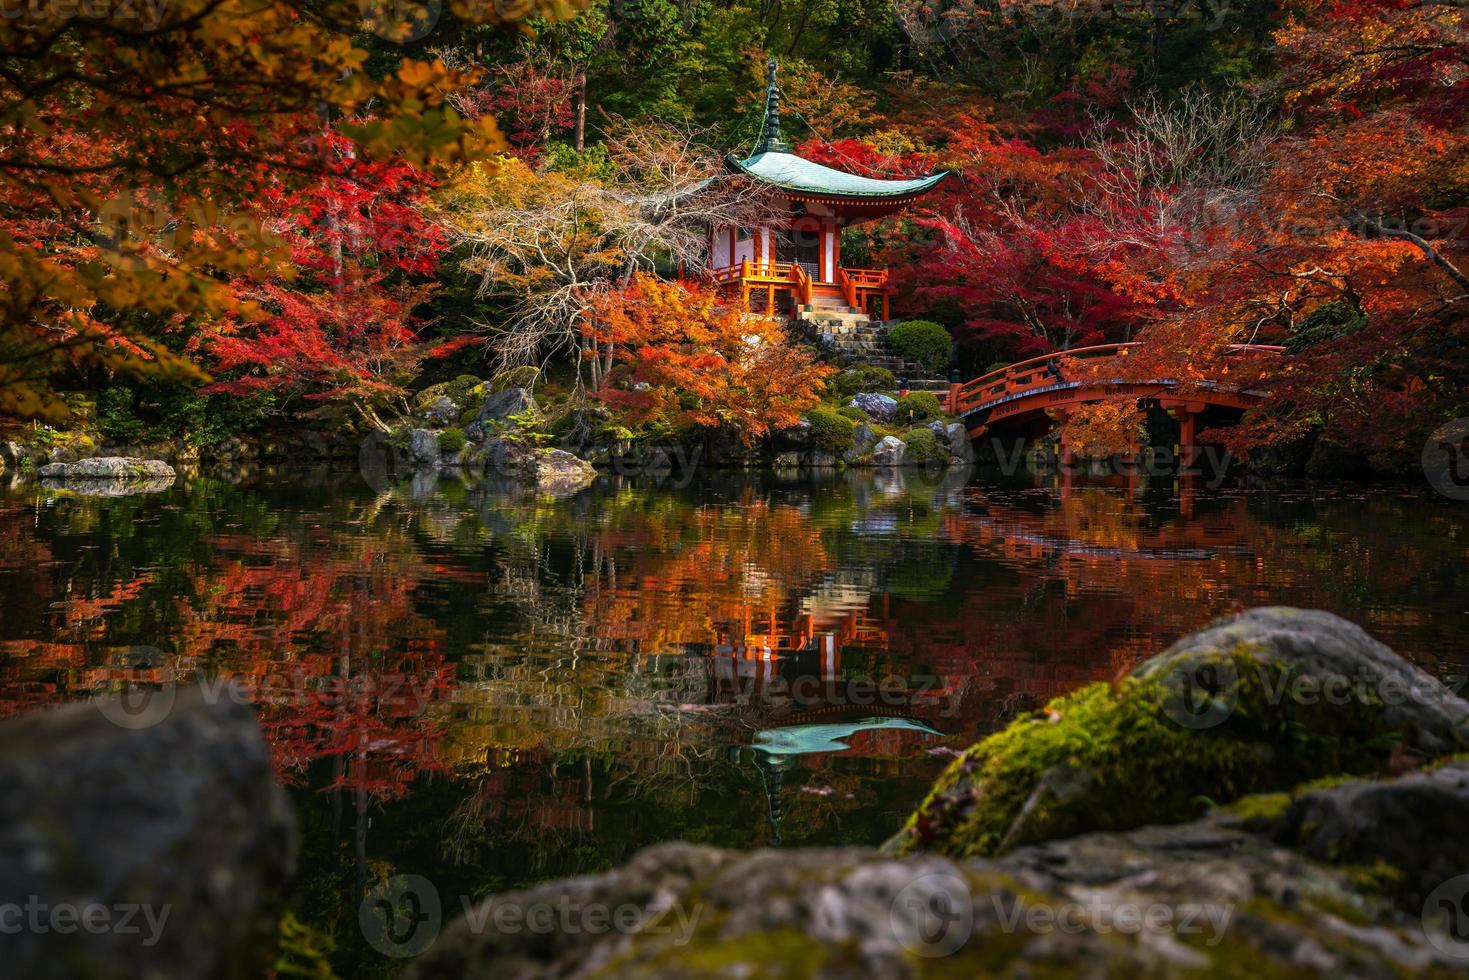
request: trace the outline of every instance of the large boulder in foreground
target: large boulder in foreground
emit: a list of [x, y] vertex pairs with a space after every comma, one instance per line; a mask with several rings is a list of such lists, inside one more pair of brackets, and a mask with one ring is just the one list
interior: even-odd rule
[[0, 771], [0, 902], [21, 904], [28, 924], [19, 931], [0, 929], [0, 957], [6, 975], [18, 977], [256, 977], [264, 975], [275, 941], [285, 887], [294, 869], [297, 833], [289, 802], [275, 781], [270, 756], [251, 710], [224, 693], [211, 705], [200, 689], [174, 690], [155, 691], [146, 705], [122, 700], [87, 702], [48, 711], [0, 726], [4, 749]]
[[1276, 607], [1258, 609], [1223, 619], [1184, 639], [1116, 684], [1097, 683], [1064, 697], [973, 746], [951, 764], [887, 849], [897, 854], [930, 850], [956, 856], [992, 856], [1022, 845], [1094, 831], [1117, 830], [1194, 818], [1211, 802], [1226, 802], [1249, 794], [1288, 789], [1318, 777], [1378, 772], [1393, 758], [1430, 758], [1463, 750], [1469, 743], [1469, 704], [1355, 626], [1329, 613]]
[[59, 462], [43, 465], [37, 470], [38, 477], [57, 480], [144, 480], [175, 477], [175, 470], [163, 460], [113, 456], [83, 459], [72, 462]]
[[[763, 850], [748, 854], [689, 844], [667, 844], [644, 851], [621, 869], [488, 898], [440, 934], [409, 972], [419, 980], [476, 980], [575, 976], [710, 977], [1071, 977], [1462, 976], [1469, 965], [1469, 940], [1454, 938], [1448, 922], [1417, 904], [1396, 903], [1374, 885], [1397, 869], [1330, 865], [1289, 849], [1227, 810], [1193, 823], [1086, 836], [1018, 849], [1000, 860], [956, 859], [930, 853], [902, 859], [864, 848]], [[1441, 777], [1432, 783], [1430, 803], [1460, 813], [1469, 803], [1465, 780]], [[1459, 836], [1446, 847], [1463, 868], [1469, 847]], [[1350, 788], [1320, 791], [1351, 810]]]

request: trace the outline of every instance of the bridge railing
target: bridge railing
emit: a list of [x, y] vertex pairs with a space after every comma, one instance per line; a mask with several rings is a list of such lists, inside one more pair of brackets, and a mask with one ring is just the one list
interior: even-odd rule
[[[964, 415], [998, 401], [1071, 381], [1066, 368], [1076, 362], [1126, 358], [1138, 342], [1089, 346], [1047, 354], [1016, 362], [959, 385], [950, 385], [946, 407], [950, 414]], [[1234, 344], [1228, 349], [1233, 354], [1262, 353], [1280, 354], [1285, 348], [1273, 345]]]

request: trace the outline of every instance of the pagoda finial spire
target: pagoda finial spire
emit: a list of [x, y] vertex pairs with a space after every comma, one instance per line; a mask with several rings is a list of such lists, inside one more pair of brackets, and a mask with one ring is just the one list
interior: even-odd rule
[[753, 151], [756, 155], [768, 152], [790, 152], [791, 148], [782, 138], [780, 123], [780, 92], [777, 80], [778, 62], [772, 57], [767, 64], [767, 84], [765, 114], [760, 140]]

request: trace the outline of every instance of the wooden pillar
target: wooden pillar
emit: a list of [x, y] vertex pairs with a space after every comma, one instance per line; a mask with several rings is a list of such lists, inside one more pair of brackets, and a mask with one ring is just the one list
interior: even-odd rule
[[887, 293], [883, 293], [882, 298], [882, 320], [887, 321], [890, 317], [890, 298]]
[[1197, 416], [1193, 413], [1185, 410], [1181, 413], [1180, 424], [1179, 451], [1181, 466], [1192, 466], [1195, 451], [1197, 420]]

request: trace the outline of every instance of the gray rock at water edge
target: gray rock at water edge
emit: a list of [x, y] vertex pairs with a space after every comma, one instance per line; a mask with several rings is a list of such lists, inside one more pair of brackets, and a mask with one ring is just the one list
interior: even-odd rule
[[[409, 972], [417, 980], [589, 976], [615, 962], [618, 976], [661, 977], [704, 975], [735, 976], [786, 975], [916, 977], [925, 975], [1143, 977], [1280, 975], [1360, 977], [1455, 976], [1469, 969], [1469, 943], [1447, 933], [1417, 904], [1394, 904], [1371, 892], [1358, 868], [1322, 863], [1249, 830], [1227, 811], [1191, 823], [1080, 837], [1022, 848], [999, 860], [957, 860], [928, 854], [900, 860], [866, 848], [794, 848], [744, 853], [678, 842], [644, 850], [624, 867], [602, 875], [567, 879], [485, 899], [482, 907], [448, 926]], [[624, 927], [586, 928], [573, 919], [550, 936], [494, 927], [497, 921], [527, 922], [534, 908], [624, 909]], [[1404, 837], [1432, 824], [1434, 806], [1461, 815], [1469, 805], [1469, 778], [1417, 778], [1434, 789], [1397, 829]], [[1365, 796], [1345, 786], [1318, 793], [1351, 813]]]
[[411, 431], [409, 441], [409, 453], [415, 463], [420, 466], [436, 466], [440, 459], [440, 451], [438, 445], [438, 437], [439, 433], [435, 430], [416, 428]]
[[773, 462], [774, 469], [795, 469], [799, 467], [800, 463], [800, 455], [796, 452], [783, 452], [776, 455]]
[[855, 427], [853, 434], [853, 446], [843, 456], [845, 462], [853, 463], [870, 454], [879, 441], [879, 437], [869, 424], [860, 424]]
[[514, 415], [537, 410], [537, 403], [529, 390], [522, 388], [510, 388], [505, 390], [493, 393], [487, 396], [477, 415], [477, 421], [482, 425], [489, 422], [505, 423]]
[[902, 440], [894, 436], [887, 436], [877, 443], [871, 454], [871, 461], [873, 466], [882, 467], [897, 467], [902, 465], [906, 446]]
[[26, 451], [19, 443], [12, 441], [2, 441], [0, 445], [0, 464], [12, 468], [19, 468], [26, 455]]
[[893, 397], [877, 393], [862, 393], [854, 396], [849, 402], [849, 406], [858, 408], [868, 415], [872, 419], [880, 421], [890, 421], [895, 417], [897, 402]]
[[962, 422], [954, 422], [947, 425], [940, 437], [942, 442], [946, 443], [952, 456], [957, 457], [961, 463], [972, 463], [975, 458], [974, 449], [967, 430]]
[[836, 467], [840, 461], [834, 453], [813, 449], [803, 456], [804, 466], [821, 469]]
[[555, 449], [541, 451], [529, 456], [521, 465], [521, 479], [541, 493], [553, 496], [568, 496], [576, 493], [590, 485], [596, 479], [596, 470], [591, 464], [569, 453]]
[[176, 472], [169, 464], [160, 460], [113, 456], [109, 457], [97, 457], [69, 462], [47, 464], [39, 468], [38, 475], [43, 478], [61, 480], [85, 479], [90, 480], [132, 480], [166, 478], [173, 478]]
[[0, 958], [5, 976], [36, 978], [244, 978], [266, 973], [297, 851], [296, 825], [289, 801], [275, 781], [270, 755], [251, 710], [225, 692], [210, 703], [199, 688], [169, 688], [125, 700], [106, 699], [67, 706], [6, 723], [0, 730], [5, 747], [0, 768], [0, 902], [30, 905], [44, 928], [32, 927], [30, 910], [20, 931], [0, 930]]

